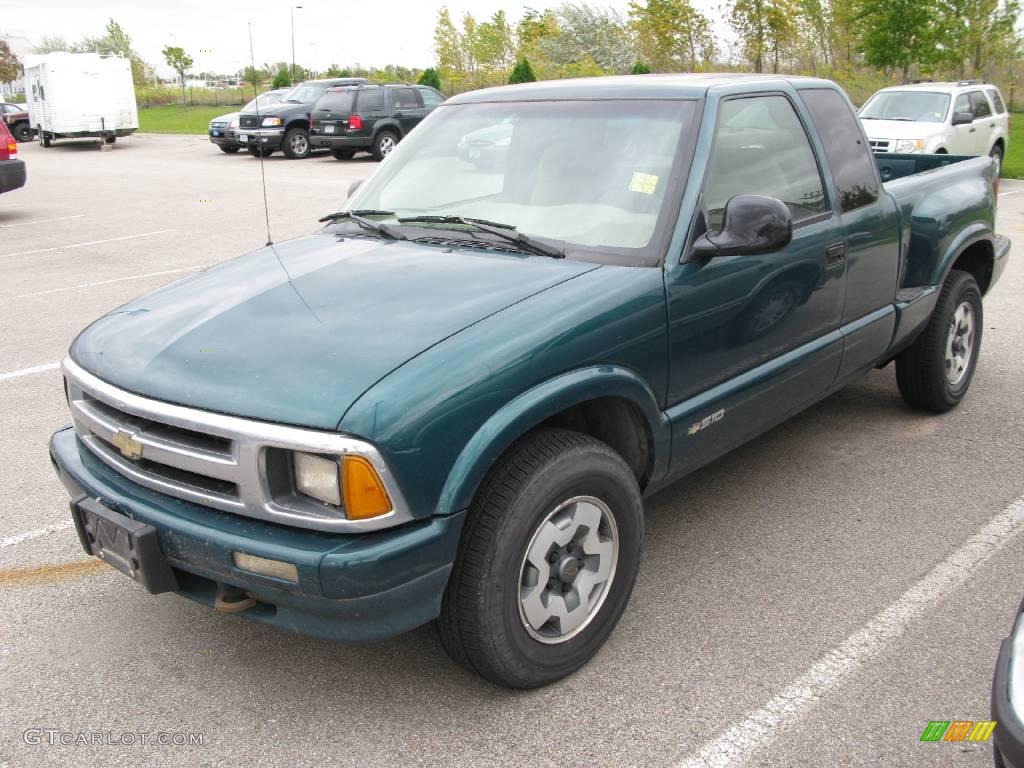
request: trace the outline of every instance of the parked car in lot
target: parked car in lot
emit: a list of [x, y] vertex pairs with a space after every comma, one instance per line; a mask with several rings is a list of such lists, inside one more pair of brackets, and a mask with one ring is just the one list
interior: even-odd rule
[[24, 104], [0, 103], [0, 117], [16, 140], [22, 142], [31, 141], [35, 135], [31, 126], [27, 109]]
[[288, 87], [265, 92], [245, 105], [240, 112], [229, 113], [215, 118], [210, 121], [208, 132], [209, 139], [224, 152], [230, 154], [236, 153], [241, 147], [237, 140], [240, 115], [245, 112], [254, 112], [259, 107], [260, 112], [279, 102], [283, 94], [288, 93]]
[[1008, 145], [1010, 117], [1001, 94], [995, 86], [978, 81], [962, 81], [955, 83], [924, 82], [883, 89], [874, 94], [862, 107], [859, 114], [873, 151], [880, 153], [928, 153], [966, 155], [991, 155], [997, 164], [997, 177]]
[[[643, 499], [875, 369], [895, 360], [898, 388], [910, 406], [940, 414], [963, 400], [981, 357], [983, 299], [1006, 267], [1009, 241], [994, 234], [995, 169], [991, 159], [913, 154], [873, 156], [849, 100], [836, 85], [823, 79], [704, 74], [549, 81], [460, 94], [435, 110], [317, 232], [233, 259], [141, 297], [91, 324], [76, 338], [62, 366], [73, 425], [54, 433], [49, 446], [83, 546], [155, 593], [171, 591], [243, 617], [327, 638], [361, 641], [388, 637], [436, 619], [447, 650], [463, 666], [501, 685], [526, 688], [548, 684], [583, 666], [609, 637], [630, 599], [644, 537]], [[464, 137], [514, 123], [503, 166], [483, 169], [459, 155]]]
[[26, 171], [24, 162], [17, 157], [17, 144], [15, 139], [4, 122], [0, 121], [0, 194], [23, 187], [26, 181]]
[[335, 88], [328, 88], [313, 107], [310, 134], [312, 146], [330, 148], [334, 157], [341, 160], [350, 159], [359, 151], [369, 151], [378, 162], [388, 155], [406, 135], [435, 108], [444, 102], [444, 97], [433, 88], [403, 84], [386, 84]]
[[458, 147], [458, 154], [461, 159], [483, 168], [499, 168], [503, 166], [506, 160], [515, 124], [514, 120], [510, 119], [497, 125], [484, 128], [461, 137]]
[[309, 156], [312, 148], [309, 138], [310, 114], [313, 106], [327, 88], [335, 86], [364, 84], [370, 82], [364, 78], [335, 78], [323, 80], [314, 80], [303, 82], [282, 95], [280, 102], [272, 107], [269, 113], [257, 113], [250, 109], [244, 110], [239, 119], [238, 143], [246, 148], [250, 155], [267, 157], [279, 148], [289, 159], [301, 159]]

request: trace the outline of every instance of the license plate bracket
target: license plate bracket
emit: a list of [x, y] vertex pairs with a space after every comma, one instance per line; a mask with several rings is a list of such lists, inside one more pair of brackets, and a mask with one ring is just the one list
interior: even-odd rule
[[71, 502], [71, 513], [81, 542], [86, 552], [97, 557], [141, 584], [151, 593], [156, 594], [177, 590], [178, 586], [175, 575], [160, 548], [156, 529], [112, 510], [93, 498], [82, 497]]

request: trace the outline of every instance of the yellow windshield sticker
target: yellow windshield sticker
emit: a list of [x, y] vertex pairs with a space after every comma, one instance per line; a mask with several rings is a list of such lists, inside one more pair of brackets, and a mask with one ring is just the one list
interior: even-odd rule
[[650, 174], [639, 172], [634, 172], [629, 188], [630, 191], [653, 195], [655, 192], [659, 179], [657, 175]]

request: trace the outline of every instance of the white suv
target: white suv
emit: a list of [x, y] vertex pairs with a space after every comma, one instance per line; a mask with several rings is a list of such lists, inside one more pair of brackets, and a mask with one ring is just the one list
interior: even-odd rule
[[981, 81], [962, 81], [955, 83], [923, 82], [882, 89], [874, 94], [858, 112], [873, 151], [877, 153], [929, 153], [967, 155], [991, 155], [1000, 171], [1007, 145], [1009, 132], [1009, 114], [997, 88]]

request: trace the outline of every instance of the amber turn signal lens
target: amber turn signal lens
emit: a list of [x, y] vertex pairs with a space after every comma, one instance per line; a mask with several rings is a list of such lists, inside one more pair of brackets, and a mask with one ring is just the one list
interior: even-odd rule
[[364, 458], [357, 456], [345, 456], [342, 464], [345, 514], [348, 519], [367, 519], [387, 514], [392, 509], [390, 500], [380, 478], [371, 463]]

